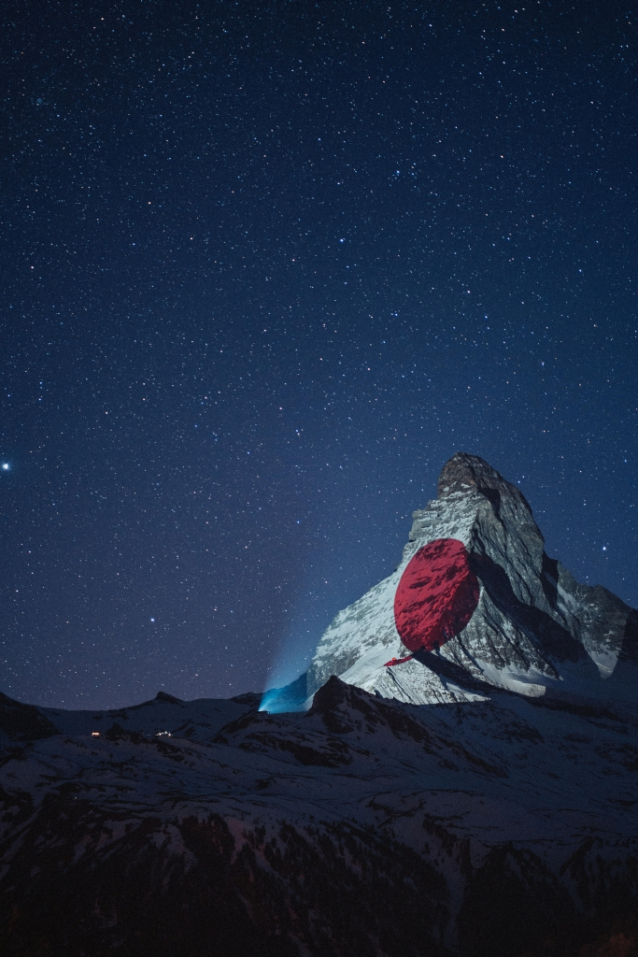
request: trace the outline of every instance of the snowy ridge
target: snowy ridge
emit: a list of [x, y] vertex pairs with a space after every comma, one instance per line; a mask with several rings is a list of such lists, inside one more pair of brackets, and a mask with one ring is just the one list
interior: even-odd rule
[[[638, 805], [638, 723], [610, 712], [490, 689], [490, 696], [423, 708], [380, 697], [332, 678], [317, 694], [308, 713], [258, 713], [255, 701], [153, 701], [119, 714], [127, 729], [109, 712], [65, 712], [0, 701], [1, 753], [0, 906], [13, 952], [43, 950], [75, 957], [85, 954], [191, 955], [209, 950], [225, 957], [356, 953], [395, 957], [421, 953], [508, 957], [545, 938], [549, 929], [576, 935], [592, 921], [624, 911], [637, 893], [635, 816]], [[391, 914], [402, 914], [400, 931], [388, 935]], [[516, 890], [504, 909], [503, 895]], [[537, 924], [528, 919], [540, 907]]]

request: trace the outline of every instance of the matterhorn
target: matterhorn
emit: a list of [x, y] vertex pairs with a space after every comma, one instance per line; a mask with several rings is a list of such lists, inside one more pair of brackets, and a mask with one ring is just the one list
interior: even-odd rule
[[634, 708], [638, 700], [638, 614], [605, 588], [580, 585], [560, 563], [545, 554], [543, 536], [521, 491], [505, 480], [482, 458], [459, 452], [445, 464], [438, 481], [438, 498], [413, 514], [413, 526], [396, 571], [336, 617], [322, 636], [307, 673], [292, 685], [270, 696], [271, 707], [308, 703], [331, 674], [376, 695], [418, 705], [475, 700], [488, 696], [492, 689], [501, 688], [531, 697], [543, 696], [575, 702], [607, 702]]
[[408, 541], [396, 570], [328, 624], [307, 671], [288, 687], [226, 700], [205, 699], [187, 702], [162, 692], [153, 700], [114, 711], [65, 711], [0, 697], [0, 954], [78, 957], [571, 957], [633, 957], [638, 948], [638, 613], [604, 588], [583, 586], [546, 550], [524, 494], [480, 458], [459, 452], [442, 467], [436, 499], [414, 514]]

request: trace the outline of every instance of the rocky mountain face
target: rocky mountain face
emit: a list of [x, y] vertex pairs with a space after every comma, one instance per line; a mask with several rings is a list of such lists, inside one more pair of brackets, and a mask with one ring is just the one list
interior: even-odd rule
[[299, 709], [275, 714], [260, 709], [260, 696], [184, 702], [165, 694], [136, 707], [103, 712], [45, 709], [0, 697], [0, 955], [82, 957], [426, 957], [634, 957], [638, 952], [638, 730], [636, 667], [636, 614], [602, 588], [584, 588], [544, 553], [542, 536], [521, 493], [478, 458], [458, 454], [443, 468], [437, 500], [416, 516], [399, 569], [331, 623], [307, 674], [271, 702]]
[[[638, 613], [602, 587], [581, 586], [559, 562], [545, 555], [543, 538], [523, 494], [479, 457], [458, 453], [445, 464], [439, 479], [437, 499], [413, 514], [413, 526], [396, 571], [336, 617], [322, 637], [306, 676], [283, 692], [282, 701], [309, 699], [331, 674], [375, 694], [415, 704], [469, 700], [488, 695], [494, 686], [531, 696], [548, 696], [583, 702], [609, 702], [634, 708], [638, 699]], [[413, 567], [428, 562], [427, 550], [464, 546], [465, 567], [450, 558], [438, 569]], [[477, 599], [469, 613], [459, 589], [465, 576], [472, 576]], [[437, 591], [446, 574], [458, 582], [457, 593], [444, 592], [444, 608], [436, 610]], [[424, 644], [410, 660], [393, 667], [384, 667], [390, 658], [403, 659], [415, 650], [421, 632]], [[416, 600], [406, 607], [401, 594], [412, 590]], [[434, 643], [427, 637], [439, 633]]]

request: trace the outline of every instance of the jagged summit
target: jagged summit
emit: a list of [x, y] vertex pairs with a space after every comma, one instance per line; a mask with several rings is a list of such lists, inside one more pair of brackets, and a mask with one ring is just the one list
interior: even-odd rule
[[492, 500], [495, 498], [494, 494], [511, 496], [518, 502], [522, 502], [529, 510], [529, 505], [518, 488], [505, 480], [499, 473], [482, 458], [459, 451], [452, 456], [444, 465], [439, 476], [437, 487], [437, 497], [441, 499], [457, 492], [465, 493], [468, 489], [475, 489]]
[[373, 693], [415, 704], [485, 699], [496, 687], [534, 697], [560, 697], [575, 701], [613, 701], [619, 708], [638, 704], [638, 614], [605, 588], [580, 585], [559, 562], [545, 554], [543, 537], [523, 494], [480, 457], [458, 452], [442, 467], [437, 498], [413, 513], [412, 527], [400, 563], [391, 575], [350, 606], [339, 613], [322, 636], [307, 673], [279, 696], [280, 707], [308, 706], [313, 694], [332, 675]]

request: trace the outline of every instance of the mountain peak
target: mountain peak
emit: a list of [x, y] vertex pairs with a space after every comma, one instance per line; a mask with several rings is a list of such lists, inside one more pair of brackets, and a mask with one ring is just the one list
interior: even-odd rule
[[486, 461], [480, 457], [459, 451], [454, 454], [445, 464], [442, 469], [438, 480], [437, 493], [438, 499], [443, 499], [454, 493], [468, 491], [474, 488], [492, 501], [497, 498], [493, 493], [498, 493], [498, 499], [502, 496], [510, 496], [522, 503], [529, 509], [529, 505], [518, 488], [506, 480]]
[[[543, 536], [522, 493], [482, 458], [459, 451], [442, 467], [437, 498], [413, 513], [413, 524], [400, 561], [391, 575], [337, 615], [322, 636], [307, 673], [292, 686], [279, 692], [283, 711], [293, 690], [300, 690], [306, 705], [331, 675], [374, 694], [414, 704], [450, 703], [485, 700], [496, 687], [529, 697], [612, 704], [633, 709], [638, 701], [636, 613], [604, 588], [580, 585], [559, 562], [545, 554]], [[335, 694], [334, 682], [324, 694]]]
[[177, 704], [181, 704], [184, 702], [180, 699], [166, 692], [160, 690], [157, 694], [155, 700], [160, 702]]

